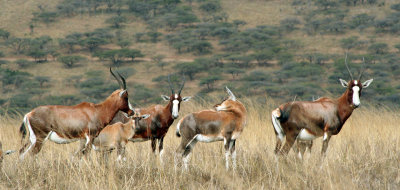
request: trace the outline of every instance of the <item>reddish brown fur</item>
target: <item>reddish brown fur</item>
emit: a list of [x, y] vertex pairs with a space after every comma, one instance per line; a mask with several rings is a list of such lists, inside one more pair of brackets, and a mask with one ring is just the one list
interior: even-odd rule
[[[120, 89], [115, 91], [104, 101], [102, 103], [96, 104], [84, 102], [74, 106], [50, 105], [37, 107], [27, 114], [25, 115], [24, 122], [20, 130], [24, 135], [24, 130], [29, 129], [31, 145], [29, 149], [25, 150], [29, 143], [27, 143], [20, 149], [21, 157], [22, 159], [26, 152], [30, 150], [31, 146], [34, 146], [32, 153], [36, 154], [41, 150], [44, 140], [47, 138], [59, 143], [69, 143], [68, 139], [82, 139], [80, 152], [85, 153], [90, 149], [90, 145], [93, 139], [112, 119], [119, 110], [131, 114], [134, 112], [129, 108], [128, 93], [125, 89]], [[121, 78], [125, 87], [125, 81], [121, 76]], [[123, 83], [119, 81], [121, 87]]]
[[[356, 107], [353, 103], [353, 87], [358, 86], [360, 90], [360, 95], [363, 87], [360, 81], [358, 80], [356, 85], [354, 79], [348, 83], [346, 91], [338, 99], [322, 98], [315, 101], [300, 101], [290, 102], [279, 106], [279, 110], [273, 111], [273, 119], [274, 115], [278, 119], [281, 126], [286, 137], [286, 144], [281, 148], [282, 142], [278, 137], [275, 152], [276, 153], [280, 153], [287, 154], [297, 138], [301, 130], [304, 129], [310, 134], [319, 137], [325, 135], [322, 150], [322, 154], [325, 154], [331, 135], [335, 135], [339, 133], [347, 119], [349, 118]], [[301, 153], [301, 158], [305, 150], [304, 146], [308, 146], [311, 150], [312, 142], [305, 142], [302, 140], [298, 140], [299, 149], [295, 150]], [[274, 129], [278, 136], [280, 132]]]
[[233, 164], [235, 168], [235, 142], [242, 132], [246, 124], [247, 116], [247, 111], [241, 102], [237, 101], [233, 94], [227, 89], [228, 93], [230, 94], [230, 98], [215, 106], [215, 110], [205, 110], [189, 114], [179, 121], [177, 128], [177, 135], [183, 137], [177, 151], [184, 159], [190, 154], [191, 150], [198, 141], [203, 142], [211, 142], [224, 140], [227, 157], [226, 167], [229, 168], [228, 157], [233, 153], [234, 162]]
[[125, 147], [129, 139], [135, 135], [136, 126], [138, 125], [139, 120], [147, 118], [150, 115], [138, 116], [137, 117], [137, 113], [134, 117], [129, 117], [128, 121], [125, 123], [118, 122], [114, 124], [109, 125], [102, 130], [98, 136], [94, 139], [93, 144], [96, 150], [99, 150], [103, 152], [103, 156], [107, 156], [113, 149], [117, 149], [118, 155], [118, 159], [125, 158]]

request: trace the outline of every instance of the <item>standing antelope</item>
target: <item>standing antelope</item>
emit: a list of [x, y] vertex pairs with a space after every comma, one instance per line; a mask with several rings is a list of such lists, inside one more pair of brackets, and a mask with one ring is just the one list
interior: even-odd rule
[[[136, 142], [140, 142], [144, 141], [151, 140], [151, 147], [153, 152], [157, 151], [156, 150], [157, 138], [159, 147], [160, 159], [162, 159], [163, 149], [163, 141], [165, 136], [168, 131], [169, 127], [171, 126], [175, 119], [179, 117], [180, 105], [182, 101], [189, 101], [191, 97], [181, 97], [181, 93], [185, 83], [185, 79], [184, 78], [177, 94], [175, 92], [170, 81], [170, 76], [168, 76], [168, 80], [169, 86], [171, 90], [171, 96], [162, 95], [161, 97], [169, 103], [165, 106], [161, 105], [155, 105], [145, 108], [136, 109], [135, 111], [141, 114], [150, 114], [149, 119], [144, 120], [140, 121], [138, 126], [133, 137], [129, 141]], [[112, 123], [120, 121], [121, 122], [126, 122], [127, 118], [120, 112], [112, 122]]]
[[[120, 78], [119, 80], [110, 68], [110, 71], [113, 76], [118, 82], [121, 89], [116, 90], [101, 103], [97, 104], [84, 102], [74, 106], [50, 105], [37, 107], [25, 115], [20, 130], [23, 139], [25, 138], [27, 129], [29, 132], [29, 142], [25, 143], [20, 150], [20, 159], [23, 159], [25, 154], [32, 148], [33, 148], [32, 154], [37, 154], [41, 149], [45, 140], [49, 139], [54, 142], [60, 144], [64, 144], [76, 141], [81, 140], [80, 153], [85, 154], [90, 150], [93, 139], [112, 119], [118, 111], [122, 111], [130, 115], [133, 113], [133, 108], [129, 102], [125, 79], [118, 73]], [[26, 149], [29, 143], [31, 145]]]
[[148, 114], [140, 116], [139, 117], [136, 113], [135, 116], [130, 116], [128, 121], [125, 123], [118, 122], [114, 124], [106, 126], [93, 141], [92, 146], [94, 150], [102, 151], [104, 158], [107, 158], [110, 153], [116, 148], [118, 156], [117, 161], [121, 160], [121, 158], [125, 161], [125, 147], [129, 139], [133, 137], [137, 128], [139, 120], [146, 119], [151, 115]]
[[[311, 150], [312, 142], [315, 138], [323, 136], [323, 144], [321, 154], [325, 155], [331, 136], [339, 133], [347, 119], [351, 116], [352, 112], [360, 105], [360, 97], [363, 88], [367, 88], [372, 83], [373, 79], [371, 79], [361, 83], [361, 78], [365, 68], [360, 74], [358, 79], [354, 80], [350, 70], [347, 64], [347, 55], [346, 53], [345, 64], [351, 78], [349, 82], [339, 78], [342, 86], [346, 88], [346, 90], [338, 99], [333, 99], [324, 97], [314, 101], [296, 101], [283, 104], [277, 108], [272, 113], [272, 123], [277, 137], [277, 141], [275, 151], [276, 154], [287, 154], [296, 140], [298, 145], [297, 152], [301, 159], [307, 146]], [[286, 134], [286, 140], [285, 145], [281, 148], [284, 138]]]
[[236, 158], [235, 143], [242, 132], [246, 124], [247, 113], [246, 109], [241, 102], [239, 102], [231, 91], [226, 86], [226, 90], [230, 97], [221, 103], [214, 106], [215, 110], [205, 110], [193, 113], [187, 115], [178, 122], [177, 127], [176, 135], [183, 138], [176, 152], [181, 155], [183, 160], [185, 169], [187, 170], [190, 153], [197, 142], [207, 142], [224, 141], [225, 154], [226, 160], [226, 169], [229, 169], [229, 159], [232, 155], [233, 169], [236, 169]]

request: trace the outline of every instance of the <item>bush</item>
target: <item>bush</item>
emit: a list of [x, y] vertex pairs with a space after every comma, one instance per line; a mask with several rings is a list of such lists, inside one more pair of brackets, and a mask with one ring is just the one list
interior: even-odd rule
[[201, 78], [199, 84], [200, 86], [204, 86], [204, 84], [207, 88], [207, 91], [211, 91], [214, 87], [214, 83], [217, 81], [222, 79], [223, 78], [219, 75], [208, 75], [207, 77], [203, 78]]
[[32, 64], [32, 62], [28, 60], [24, 59], [19, 59], [14, 62], [21, 68], [26, 67]]
[[0, 28], [0, 38], [4, 39], [2, 40], [7, 40], [9, 38], [10, 34], [11, 33], [5, 30]]
[[187, 62], [183, 63], [180, 63], [176, 65], [175, 64], [175, 69], [177, 69], [179, 73], [184, 74], [182, 75], [186, 75], [191, 79], [189, 80], [193, 80], [195, 75], [196, 74], [203, 71], [204, 69], [205, 68], [201, 65], [194, 62]]
[[122, 27], [124, 23], [128, 22], [127, 21], [127, 18], [124, 16], [118, 15], [107, 19], [105, 22], [109, 24], [111, 24], [112, 27], [118, 29]]
[[283, 20], [280, 23], [280, 27], [287, 32], [293, 32], [291, 31], [296, 30], [298, 25], [301, 24], [300, 20], [296, 18], [287, 18]]
[[211, 0], [213, 1], [207, 1], [201, 4], [199, 8], [203, 11], [209, 13], [213, 13], [221, 10], [222, 8], [219, 1], [215, 0]]
[[72, 68], [74, 66], [78, 63], [84, 60], [85, 60], [85, 58], [81, 56], [77, 55], [68, 55], [66, 56], [62, 56], [58, 58], [59, 61], [64, 64], [64, 66], [68, 68]]
[[385, 43], [375, 43], [373, 44], [368, 47], [368, 51], [373, 54], [375, 54], [382, 55], [387, 53], [388, 49], [388, 45]]

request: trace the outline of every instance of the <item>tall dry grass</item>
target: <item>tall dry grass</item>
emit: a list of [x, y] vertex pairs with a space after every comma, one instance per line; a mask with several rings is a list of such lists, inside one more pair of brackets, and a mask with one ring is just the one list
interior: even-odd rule
[[[73, 153], [78, 149], [78, 143], [59, 145], [47, 141], [40, 153], [35, 157], [28, 156], [24, 161], [18, 161], [18, 154], [7, 156], [4, 161], [0, 176], [0, 189], [400, 189], [400, 183], [400, 132], [399, 128], [400, 116], [398, 112], [383, 108], [363, 107], [355, 111], [346, 124], [340, 134], [332, 137], [326, 159], [320, 159], [321, 138], [317, 139], [311, 154], [306, 154], [305, 160], [301, 163], [291, 151], [287, 158], [276, 158], [273, 153], [275, 142], [275, 136], [270, 121], [269, 113], [276, 103], [271, 100], [267, 100], [270, 104], [262, 105], [250, 100], [243, 101], [248, 109], [248, 124], [237, 143], [238, 167], [236, 172], [226, 171], [224, 165], [224, 154], [222, 142], [212, 143], [198, 143], [194, 149], [191, 159], [189, 171], [174, 170], [174, 153], [180, 141], [175, 135], [175, 123], [171, 128], [165, 139], [164, 165], [162, 166], [157, 156], [150, 151], [150, 142], [136, 143], [129, 143], [127, 150], [127, 161], [123, 163], [110, 162], [107, 166], [99, 164], [96, 153], [92, 151], [89, 159], [83, 161], [73, 157]], [[17, 131], [23, 117], [13, 118], [2, 116], [0, 120], [0, 139], [3, 143], [3, 149], [18, 149], [20, 145], [20, 137]], [[209, 103], [199, 103], [193, 101], [182, 106], [181, 116], [187, 113], [211, 107]], [[112, 158], [116, 158], [115, 153]]]

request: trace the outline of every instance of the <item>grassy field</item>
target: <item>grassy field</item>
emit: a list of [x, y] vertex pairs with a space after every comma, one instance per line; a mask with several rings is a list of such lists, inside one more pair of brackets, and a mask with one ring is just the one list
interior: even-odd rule
[[[88, 160], [79, 160], [73, 157], [73, 153], [78, 149], [78, 143], [66, 145], [58, 145], [48, 141], [36, 157], [28, 157], [22, 162], [18, 160], [18, 153], [5, 157], [0, 174], [0, 189], [178, 189], [400, 189], [400, 131], [397, 126], [400, 121], [400, 113], [382, 108], [362, 107], [354, 112], [339, 135], [332, 138], [325, 160], [320, 158], [321, 138], [317, 139], [311, 155], [306, 153], [303, 163], [291, 152], [287, 158], [276, 158], [273, 153], [275, 142], [275, 136], [270, 121], [269, 112], [279, 103], [268, 99], [269, 104], [265, 105], [256, 104], [251, 100], [243, 101], [248, 111], [248, 124], [237, 143], [238, 163], [237, 171], [226, 171], [224, 165], [224, 155], [222, 142], [208, 144], [198, 143], [194, 149], [190, 162], [189, 171], [184, 172], [180, 169], [174, 170], [174, 153], [180, 141], [175, 135], [175, 122], [166, 137], [165, 144], [164, 165], [161, 165], [157, 155], [152, 154], [150, 150], [150, 142], [138, 143], [129, 143], [127, 151], [127, 161], [122, 163], [110, 162], [107, 167], [98, 163], [96, 154], [93, 150]], [[3, 143], [3, 149], [18, 149], [20, 145], [20, 137], [18, 133], [18, 128], [22, 120], [22, 116], [17, 118], [2, 116], [0, 120], [0, 139]], [[202, 109], [210, 108], [212, 104], [192, 101], [182, 106], [180, 117], [188, 113]]]

